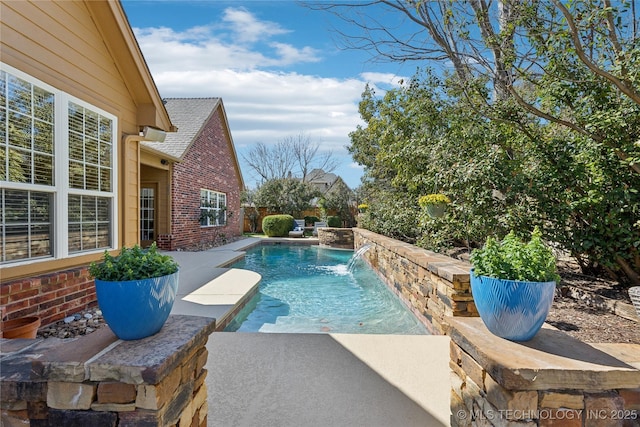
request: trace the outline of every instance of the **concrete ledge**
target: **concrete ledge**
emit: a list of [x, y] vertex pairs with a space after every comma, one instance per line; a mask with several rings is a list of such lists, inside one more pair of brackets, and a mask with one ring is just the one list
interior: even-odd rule
[[[633, 356], [629, 356], [629, 360], [620, 360], [624, 352], [614, 352], [615, 346], [602, 346], [598, 348], [580, 341], [556, 329], [545, 327], [529, 342], [517, 343], [497, 337], [487, 330], [480, 318], [453, 318], [448, 320], [450, 325], [449, 334], [452, 340], [467, 353], [502, 387], [509, 390], [551, 390], [555, 389], [596, 390], [635, 388], [640, 384], [640, 371], [631, 364]], [[626, 348], [630, 355], [635, 354], [635, 364], [640, 358], [640, 345], [635, 345], [634, 349]]]
[[256, 294], [261, 280], [260, 274], [247, 270], [231, 268], [208, 282], [185, 295], [178, 295], [172, 313], [179, 314], [194, 314], [202, 316], [215, 318], [218, 329], [228, 323], [239, 308]]

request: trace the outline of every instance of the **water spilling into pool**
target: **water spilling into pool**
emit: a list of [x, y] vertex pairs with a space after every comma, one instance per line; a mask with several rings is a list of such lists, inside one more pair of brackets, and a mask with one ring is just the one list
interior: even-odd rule
[[250, 250], [244, 259], [231, 266], [256, 271], [262, 275], [259, 292], [228, 326], [225, 331], [256, 332], [340, 333], [400, 334], [428, 334], [427, 330], [384, 284], [372, 269], [361, 260], [355, 261], [355, 265], [348, 266], [354, 252], [306, 246], [274, 246], [266, 245]]

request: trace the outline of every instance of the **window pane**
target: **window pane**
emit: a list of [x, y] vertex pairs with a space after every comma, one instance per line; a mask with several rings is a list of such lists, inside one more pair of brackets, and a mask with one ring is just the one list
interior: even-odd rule
[[97, 217], [96, 206], [96, 198], [88, 196], [81, 196], [82, 200], [81, 205], [81, 218], [82, 222], [95, 221]]
[[68, 202], [68, 210], [69, 222], [72, 223], [81, 222], [81, 197], [77, 195], [69, 195]]
[[103, 224], [98, 224], [97, 235], [96, 248], [108, 248], [111, 244], [111, 231], [110, 233], [111, 228], [109, 223], [101, 223]]
[[7, 124], [7, 113], [8, 115], [6, 108], [2, 108], [2, 106], [0, 106], [0, 143], [4, 144], [8, 143], [7, 138], [7, 134], [6, 130]]
[[85, 188], [91, 190], [99, 190], [98, 179], [98, 170], [97, 166], [87, 164], [85, 168]]
[[39, 151], [45, 153], [52, 154], [54, 148], [53, 144], [54, 138], [54, 129], [53, 124], [36, 120], [34, 123], [34, 150]]
[[112, 133], [113, 127], [112, 120], [102, 116], [96, 112], [73, 103], [69, 103], [69, 113], [70, 117], [69, 128], [70, 136], [69, 140], [70, 158], [77, 162], [70, 162], [70, 187], [76, 188], [109, 192], [113, 191], [111, 167], [113, 160]]
[[51, 207], [51, 196], [46, 193], [40, 193], [32, 192], [30, 197], [31, 219], [31, 223], [38, 223], [49, 224], [51, 221], [50, 215]]
[[53, 185], [53, 157], [48, 155], [42, 155], [36, 153], [34, 157], [34, 163], [35, 167], [34, 174], [34, 183], [38, 184], [47, 185]]
[[89, 137], [85, 139], [85, 162], [94, 164], [98, 164], [98, 140]]
[[32, 122], [30, 116], [18, 113], [10, 112], [9, 115], [9, 130], [10, 128], [9, 144], [16, 147], [20, 147], [29, 149], [31, 148], [32, 132]]
[[8, 85], [8, 98], [9, 110], [18, 111], [28, 115], [32, 115], [31, 106], [31, 84], [23, 80], [9, 74]]
[[84, 134], [84, 122], [83, 111], [84, 109], [80, 106], [71, 102], [70, 101], [68, 110], [69, 114], [68, 121], [69, 119], [69, 131], [82, 135]]
[[100, 118], [99, 138], [103, 143], [107, 143], [111, 144], [113, 135], [112, 134], [112, 121], [103, 117]]
[[4, 231], [2, 238], [2, 263], [11, 261], [52, 255], [51, 243], [53, 234], [51, 228], [50, 215], [52, 200], [52, 195], [48, 193], [2, 189], [0, 195], [2, 216], [0, 216], [0, 226]]
[[19, 226], [5, 226], [5, 256], [3, 261], [13, 261], [28, 258], [29, 254], [28, 225], [23, 225]]
[[9, 151], [9, 181], [16, 182], [31, 183], [31, 153], [27, 151], [10, 148]]
[[69, 224], [68, 231], [68, 248], [69, 252], [77, 252], [82, 250], [81, 241], [80, 224]]
[[83, 144], [82, 135], [71, 132], [69, 134], [69, 157], [72, 159], [82, 161], [84, 158], [83, 148]]
[[46, 256], [51, 254], [51, 240], [50, 225], [36, 225], [31, 227], [31, 257], [37, 257]]
[[5, 221], [8, 223], [20, 223], [27, 224], [29, 216], [28, 207], [28, 192], [22, 191], [4, 190], [4, 201], [3, 208], [6, 216]]
[[8, 76], [6, 72], [2, 71], [0, 71], [0, 104], [1, 108], [6, 106], [6, 102], [7, 100], [5, 94], [7, 83], [7, 78]]
[[103, 191], [110, 192], [112, 187], [111, 186], [111, 170], [109, 169], [104, 168], [100, 168], [100, 191]]
[[54, 95], [51, 93], [41, 88], [34, 87], [34, 95], [33, 99], [34, 107], [34, 115], [36, 118], [49, 123], [53, 123], [54, 119]]
[[98, 114], [88, 109], [84, 109], [85, 113], [85, 136], [92, 139], [97, 140], [98, 138]]
[[111, 167], [112, 147], [112, 145], [104, 142], [100, 142], [100, 165], [104, 166], [105, 167]]
[[[31, 184], [54, 185], [53, 173], [54, 133], [54, 97], [52, 93], [7, 73], [3, 73], [7, 82], [7, 96], [1, 110], [2, 116], [1, 123], [2, 143], [9, 145], [9, 150], [3, 153], [6, 157], [2, 169], [1, 178], [14, 182]], [[50, 155], [46, 157], [36, 156], [34, 152]], [[44, 164], [38, 164], [41, 159]]]
[[106, 198], [97, 198], [97, 220], [100, 222], [110, 222], [111, 218], [111, 206], [110, 199]]
[[75, 188], [84, 189], [84, 171], [82, 163], [71, 161], [69, 163], [69, 185], [71, 188]]
[[6, 154], [7, 146], [3, 144], [0, 144], [0, 180], [8, 180], [6, 166]]
[[81, 244], [83, 250], [88, 250], [97, 248], [97, 239], [96, 224], [92, 222], [90, 223], [82, 223], [81, 229], [82, 239]]
[[111, 229], [111, 198], [90, 196], [70, 195], [69, 200], [69, 251], [74, 252], [104, 248], [108, 248], [112, 246]]

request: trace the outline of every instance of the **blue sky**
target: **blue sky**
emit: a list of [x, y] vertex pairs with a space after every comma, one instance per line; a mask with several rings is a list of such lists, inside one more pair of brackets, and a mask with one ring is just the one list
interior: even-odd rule
[[[361, 94], [367, 83], [382, 91], [414, 73], [416, 65], [384, 64], [372, 61], [368, 52], [340, 49], [340, 37], [331, 28], [347, 29], [341, 21], [329, 13], [311, 10], [291, 1], [254, 0], [250, 1], [190, 0], [168, 1], [123, 0], [122, 4], [162, 97], [222, 97], [236, 148], [240, 156], [257, 142], [271, 144], [283, 139], [304, 134], [324, 150], [332, 150], [341, 163], [336, 172], [352, 189], [359, 185], [362, 171], [352, 160], [345, 147], [349, 144], [348, 134], [362, 123], [357, 109]], [[240, 157], [241, 168], [247, 185], [255, 188], [256, 178]], [[381, 19], [394, 19], [385, 14]]]

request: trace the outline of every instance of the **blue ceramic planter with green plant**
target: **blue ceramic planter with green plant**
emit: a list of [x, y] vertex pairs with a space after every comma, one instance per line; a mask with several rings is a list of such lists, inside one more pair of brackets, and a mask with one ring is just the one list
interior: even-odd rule
[[154, 243], [147, 251], [137, 246], [122, 249], [119, 256], [113, 257], [105, 251], [103, 262], [99, 264], [93, 263], [90, 267], [90, 273], [95, 279], [97, 299], [105, 321], [117, 337], [124, 340], [133, 340], [145, 338], [159, 332], [170, 314], [178, 289], [178, 264], [170, 257], [159, 253]]
[[536, 227], [529, 242], [521, 242], [512, 231], [500, 242], [492, 238], [488, 239], [484, 247], [473, 251], [471, 257], [471, 261], [474, 267], [471, 271], [471, 286], [473, 298], [481, 318], [489, 331], [500, 337], [515, 341], [527, 341], [532, 339], [541, 328], [550, 310], [556, 290], [556, 284], [560, 279], [557, 273], [556, 260], [550, 248], [543, 244], [540, 230]]

